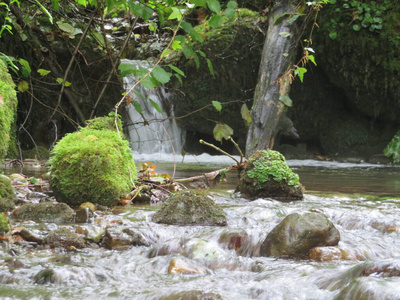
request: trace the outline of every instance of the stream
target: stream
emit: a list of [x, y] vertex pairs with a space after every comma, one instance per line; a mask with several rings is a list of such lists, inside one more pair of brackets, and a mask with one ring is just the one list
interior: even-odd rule
[[[104, 224], [134, 228], [140, 231], [150, 242], [148, 246], [135, 246], [123, 251], [89, 248], [72, 251], [53, 249], [31, 250], [12, 245], [13, 252], [3, 243], [0, 249], [0, 299], [224, 299], [400, 299], [400, 167], [396, 166], [289, 160], [288, 164], [300, 177], [300, 181], [306, 187], [305, 199], [301, 201], [282, 203], [272, 199], [259, 199], [250, 202], [233, 193], [237, 180], [237, 174], [229, 174], [227, 180], [211, 191], [216, 202], [222, 206], [227, 216], [228, 227], [188, 226], [175, 226], [152, 223], [150, 218], [159, 207], [146, 205], [134, 205], [118, 214], [98, 215]], [[348, 254], [346, 260], [318, 261], [260, 257], [259, 248], [269, 232], [289, 213], [311, 211], [323, 212], [334, 224], [342, 235], [338, 246]], [[176, 178], [192, 176], [231, 165], [232, 161], [224, 157], [198, 156], [178, 158], [175, 167], [171, 157], [153, 157], [151, 162], [157, 164], [156, 172], [174, 174]], [[63, 227], [90, 227], [94, 224], [38, 224], [31, 221], [12, 225], [36, 228], [40, 226], [48, 231]], [[44, 284], [35, 283], [35, 275], [46, 269], [52, 269], [52, 281]], [[168, 272], [173, 260], [194, 271], [189, 274]], [[136, 163], [147, 161], [147, 157], [136, 156]], [[232, 241], [231, 236], [242, 237]]]

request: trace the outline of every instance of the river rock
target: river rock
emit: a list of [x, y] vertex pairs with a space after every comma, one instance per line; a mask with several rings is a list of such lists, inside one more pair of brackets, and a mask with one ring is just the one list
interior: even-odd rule
[[181, 225], [227, 226], [226, 216], [222, 208], [213, 201], [205, 192], [189, 190], [184, 190], [175, 194], [165, 201], [165, 202], [159, 211], [154, 214], [152, 220], [157, 223]]
[[313, 261], [332, 261], [345, 259], [340, 248], [336, 247], [316, 247], [314, 248], [313, 248], [309, 251], [308, 258]]
[[68, 249], [73, 249], [75, 248], [80, 249], [85, 247], [86, 243], [82, 235], [76, 233], [72, 231], [67, 228], [60, 228], [58, 229], [50, 232], [46, 239], [46, 242], [53, 248], [58, 247], [62, 247]]
[[179, 274], [192, 275], [199, 274], [203, 275], [207, 274], [207, 269], [203, 267], [198, 267], [182, 259], [174, 259], [170, 262], [168, 270], [169, 275], [170, 274]]
[[150, 258], [158, 256], [163, 256], [171, 254], [178, 254], [185, 255], [185, 252], [181, 245], [179, 240], [175, 239], [171, 239], [173, 240], [163, 241], [155, 244], [149, 253], [148, 256]]
[[222, 233], [219, 239], [219, 243], [226, 246], [229, 250], [235, 250], [235, 251], [238, 255], [249, 256], [253, 255], [254, 253], [254, 247], [251, 247], [251, 241], [249, 235], [245, 232], [237, 232], [231, 231], [233, 232], [226, 232]]
[[16, 196], [15, 197], [15, 192], [10, 179], [6, 176], [4, 175], [0, 175], [0, 212], [8, 211], [12, 210], [15, 206]]
[[111, 250], [125, 250], [133, 246], [150, 246], [154, 241], [143, 233], [143, 232], [138, 229], [134, 228], [119, 228], [113, 227], [115, 228], [110, 228], [106, 229], [105, 236], [103, 240], [104, 247]]
[[70, 223], [74, 222], [75, 217], [75, 213], [66, 203], [48, 202], [36, 203], [38, 204], [31, 203], [22, 205], [18, 209], [14, 211], [13, 215], [17, 218], [23, 220], [32, 220], [36, 222], [41, 222], [64, 223]]
[[301, 258], [306, 256], [311, 248], [323, 246], [337, 246], [340, 239], [340, 233], [329, 219], [322, 214], [310, 212], [300, 213], [296, 213], [290, 214], [269, 233], [261, 246], [260, 255], [264, 256], [283, 257], [296, 257]]
[[299, 181], [299, 176], [292, 171], [288, 166], [283, 155], [276, 151], [270, 150], [259, 150], [252, 155], [248, 161], [244, 170], [242, 171], [237, 189], [243, 197], [252, 200], [259, 198], [272, 198], [281, 201], [303, 200], [303, 187]]
[[216, 260], [223, 259], [227, 255], [226, 251], [222, 249], [216, 241], [211, 241], [193, 238], [184, 245], [184, 249], [186, 253], [187, 257], [192, 259], [209, 260]]

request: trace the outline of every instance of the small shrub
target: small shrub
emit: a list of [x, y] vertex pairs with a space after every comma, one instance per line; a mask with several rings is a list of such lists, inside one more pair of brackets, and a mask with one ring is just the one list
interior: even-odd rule
[[400, 162], [400, 132], [399, 130], [396, 134], [386, 147], [385, 146], [384, 152], [385, 156], [390, 157], [392, 157], [394, 162], [396, 163]]

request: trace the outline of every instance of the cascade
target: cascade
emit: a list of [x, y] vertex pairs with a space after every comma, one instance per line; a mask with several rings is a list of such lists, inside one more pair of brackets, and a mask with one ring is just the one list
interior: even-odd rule
[[[132, 92], [128, 95], [141, 105], [142, 109], [142, 115], [136, 111], [135, 107], [131, 104], [126, 106], [128, 120], [124, 120], [128, 130], [128, 134], [131, 147], [134, 153], [144, 154], [163, 153], [173, 153], [180, 154], [185, 136], [185, 131], [178, 126], [174, 118], [173, 106], [169, 101], [170, 94], [163, 86], [156, 89], [148, 89], [140, 85], [135, 88], [145, 99], [142, 98]], [[141, 67], [150, 68], [151, 66], [148, 61], [134, 60], [123, 59], [120, 63], [129, 63], [137, 68]], [[124, 77], [124, 86], [127, 91], [135, 82], [136, 78], [132, 75]], [[149, 98], [163, 108], [161, 113], [156, 110], [150, 102]], [[144, 118], [149, 123], [145, 124]]]

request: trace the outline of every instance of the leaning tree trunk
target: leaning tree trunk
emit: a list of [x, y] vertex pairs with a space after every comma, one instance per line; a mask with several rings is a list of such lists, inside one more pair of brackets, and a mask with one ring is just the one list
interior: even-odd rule
[[268, 29], [263, 49], [260, 67], [258, 83], [255, 92], [253, 105], [251, 114], [252, 120], [247, 136], [246, 147], [246, 156], [249, 156], [259, 149], [270, 149], [273, 147], [277, 124], [284, 109], [284, 105], [280, 100], [280, 95], [288, 95], [290, 88], [289, 76], [281, 77], [293, 66], [296, 53], [296, 47], [299, 36], [298, 23], [294, 22], [289, 23], [287, 20], [298, 11], [297, 1], [289, 0], [273, 1], [273, 6], [270, 12]]

